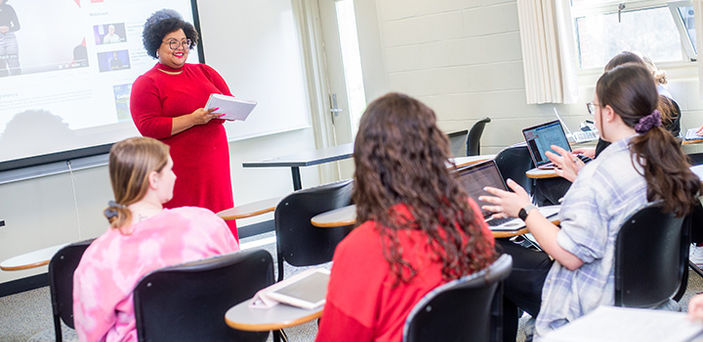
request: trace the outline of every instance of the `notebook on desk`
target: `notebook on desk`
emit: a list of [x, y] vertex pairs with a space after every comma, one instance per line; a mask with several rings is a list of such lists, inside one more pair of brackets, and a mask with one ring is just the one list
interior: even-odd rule
[[601, 306], [589, 313], [560, 328], [545, 335], [542, 341], [549, 342], [587, 342], [591, 341], [606, 342], [634, 341], [643, 342], [654, 342], [667, 341], [676, 342], [693, 341], [703, 333], [703, 324], [687, 319], [686, 313], [661, 310]]
[[[509, 191], [497, 166], [494, 160], [487, 161], [461, 168], [456, 171], [456, 176], [459, 182], [467, 193], [479, 206], [487, 204], [478, 200], [479, 196], [491, 195], [482, 189], [488, 185], [502, 190]], [[492, 213], [482, 209], [482, 214], [492, 231], [515, 231], [525, 227], [524, 222], [518, 218], [491, 218]], [[555, 216], [558, 212], [561, 206], [545, 206], [538, 209], [545, 217], [549, 218]]]
[[686, 141], [692, 141], [703, 140], [703, 136], [702, 136], [697, 133], [698, 129], [699, 128], [692, 128], [687, 130], [683, 138]]

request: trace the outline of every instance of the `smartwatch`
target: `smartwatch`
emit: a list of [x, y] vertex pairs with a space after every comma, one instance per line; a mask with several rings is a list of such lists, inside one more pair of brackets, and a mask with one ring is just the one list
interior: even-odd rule
[[520, 210], [518, 214], [518, 216], [521, 220], [525, 221], [527, 218], [529, 214], [533, 209], [537, 209], [537, 207], [531, 204], [528, 204], [528, 205], [521, 209]]

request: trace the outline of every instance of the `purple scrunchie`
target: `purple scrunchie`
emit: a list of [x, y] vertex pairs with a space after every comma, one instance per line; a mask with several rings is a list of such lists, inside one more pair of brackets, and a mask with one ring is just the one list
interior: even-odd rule
[[661, 115], [658, 110], [654, 110], [651, 114], [642, 117], [634, 127], [635, 131], [638, 133], [645, 133], [654, 127], [658, 127], [662, 125], [661, 119]]

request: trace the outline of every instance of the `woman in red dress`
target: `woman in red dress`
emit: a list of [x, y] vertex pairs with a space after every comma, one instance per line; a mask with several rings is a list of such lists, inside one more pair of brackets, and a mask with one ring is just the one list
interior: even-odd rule
[[422, 103], [405, 95], [392, 93], [379, 98], [370, 104], [361, 119], [354, 150], [355, 173], [353, 198], [357, 209], [357, 222], [364, 222], [352, 232], [336, 247], [326, 301], [316, 341], [401, 341], [403, 325], [410, 311], [423, 296], [436, 287], [446, 282], [483, 269], [492, 263], [496, 256], [493, 237], [475, 202], [469, 199], [446, 165], [449, 155], [447, 136], [438, 129], [434, 112]]
[[[173, 170], [178, 176], [175, 186], [173, 199], [165, 204], [166, 208], [189, 206], [203, 207], [216, 212], [233, 207], [233, 198], [230, 173], [228, 144], [222, 120], [217, 118], [222, 115], [213, 112], [217, 109], [203, 109], [211, 93], [232, 95], [223, 78], [213, 69], [207, 65], [186, 63], [189, 52], [198, 42], [198, 34], [193, 25], [182, 20], [179, 14], [171, 10], [162, 10], [153, 14], [146, 22], [143, 33], [144, 46], [149, 55], [158, 59], [158, 63], [135, 81], [132, 87], [130, 109], [135, 124], [142, 135], [158, 139], [169, 145], [174, 164]], [[235, 221], [228, 221], [229, 228], [237, 241], [238, 237]]]

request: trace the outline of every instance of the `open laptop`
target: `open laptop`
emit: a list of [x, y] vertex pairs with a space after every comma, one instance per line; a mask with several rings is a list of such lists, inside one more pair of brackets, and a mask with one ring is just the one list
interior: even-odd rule
[[[487, 204], [478, 200], [479, 196], [491, 195], [482, 189], [488, 185], [503, 190], [509, 191], [497, 166], [494, 160], [490, 160], [458, 169], [456, 172], [457, 179], [467, 193], [479, 206]], [[491, 218], [492, 213], [482, 209], [482, 214], [492, 231], [512, 231], [521, 229], [525, 227], [524, 222], [518, 218]], [[548, 218], [554, 216], [558, 213], [560, 206], [547, 206], [538, 208], [543, 215]]]
[[555, 120], [549, 122], [526, 128], [522, 130], [527, 146], [533, 162], [536, 167], [542, 169], [546, 169], [555, 168], [544, 152], [551, 151], [551, 145], [560, 146], [571, 153], [571, 148], [559, 120]]
[[[583, 143], [593, 141], [599, 139], [599, 134], [597, 130], [588, 129], [584, 131], [583, 129], [572, 133], [557, 111], [556, 107], [553, 107], [553, 110], [557, 118], [561, 123], [566, 133], [567, 138], [569, 142], [578, 143]], [[584, 125], [582, 122], [582, 127]]]

